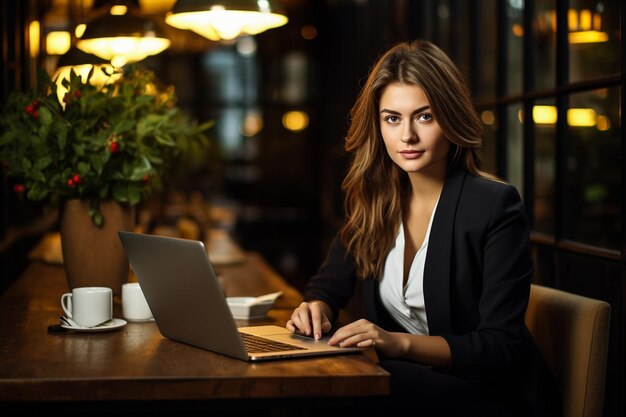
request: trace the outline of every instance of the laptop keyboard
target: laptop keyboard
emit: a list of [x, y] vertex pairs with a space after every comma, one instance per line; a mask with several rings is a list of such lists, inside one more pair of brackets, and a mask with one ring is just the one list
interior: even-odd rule
[[267, 339], [246, 333], [240, 333], [246, 348], [250, 353], [273, 352], [277, 352], [291, 350], [306, 350], [306, 348], [289, 344]]

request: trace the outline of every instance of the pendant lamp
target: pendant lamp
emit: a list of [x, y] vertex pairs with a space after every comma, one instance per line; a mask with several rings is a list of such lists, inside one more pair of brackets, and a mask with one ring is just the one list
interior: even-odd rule
[[111, 62], [114, 66], [119, 67], [132, 62], [136, 62], [144, 59], [148, 56], [157, 54], [169, 47], [171, 42], [164, 34], [163, 28], [160, 28], [157, 22], [141, 15], [133, 7], [113, 2], [111, 6], [107, 7], [107, 12], [88, 22], [84, 34], [77, 40], [77, 47], [85, 52], [98, 56]]
[[242, 35], [254, 35], [269, 29], [281, 26], [288, 22], [288, 18], [276, 1], [270, 0], [177, 0], [171, 12], [166, 15], [165, 22], [176, 28], [191, 30], [211, 40], [230, 40]]

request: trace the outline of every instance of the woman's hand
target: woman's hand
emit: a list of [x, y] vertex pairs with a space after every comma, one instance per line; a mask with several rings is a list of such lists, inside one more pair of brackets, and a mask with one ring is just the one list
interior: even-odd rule
[[365, 319], [361, 319], [339, 328], [328, 341], [329, 345], [368, 347], [375, 347], [377, 351], [389, 358], [403, 358], [424, 364], [444, 367], [449, 366], [451, 355], [450, 347], [445, 339], [440, 336], [427, 336], [398, 332], [388, 332]]
[[406, 349], [406, 345], [408, 342], [402, 333], [392, 333], [384, 330], [365, 319], [360, 319], [338, 329], [329, 340], [329, 345], [338, 345], [342, 347], [354, 346], [363, 347], [374, 347], [388, 357], [395, 357], [402, 356]]
[[323, 301], [313, 301], [311, 302], [303, 302], [296, 308], [292, 314], [291, 319], [287, 321], [286, 328], [292, 332], [297, 332], [309, 336], [312, 334], [315, 339], [320, 339], [323, 333], [327, 333], [332, 328], [330, 313], [330, 308]]

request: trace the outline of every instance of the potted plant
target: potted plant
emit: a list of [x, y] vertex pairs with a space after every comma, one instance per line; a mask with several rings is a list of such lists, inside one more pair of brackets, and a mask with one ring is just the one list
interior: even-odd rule
[[[211, 143], [205, 133], [212, 123], [199, 124], [187, 117], [177, 106], [173, 86], [160, 86], [153, 72], [136, 63], [106, 74], [111, 82], [99, 86], [91, 84], [93, 69], [85, 79], [73, 72], [61, 83], [66, 92], [59, 94], [59, 85], [41, 70], [37, 90], [28, 93], [17, 92], [10, 95], [0, 119], [0, 163], [6, 176], [12, 179], [13, 191], [32, 201], [42, 202], [47, 207], [60, 207], [60, 226], [64, 260], [70, 287], [101, 284], [106, 278], [95, 279], [94, 275], [111, 274], [110, 270], [100, 271], [107, 264], [116, 263], [113, 258], [123, 260], [115, 274], [128, 274], [128, 265], [116, 234], [116, 230], [134, 228], [134, 206], [162, 188], [164, 176], [178, 168], [176, 164], [191, 156], [203, 154]], [[76, 272], [71, 269], [69, 259], [74, 253], [82, 265]], [[108, 233], [107, 237], [94, 237], [93, 233]], [[122, 282], [111, 285], [118, 292]], [[97, 253], [84, 253], [90, 247]]]

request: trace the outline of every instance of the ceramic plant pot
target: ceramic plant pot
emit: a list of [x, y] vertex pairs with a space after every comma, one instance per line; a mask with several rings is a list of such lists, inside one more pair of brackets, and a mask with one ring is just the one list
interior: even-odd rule
[[77, 287], [90, 286], [103, 286], [112, 288], [114, 295], [121, 295], [121, 285], [129, 280], [129, 264], [117, 233], [120, 230], [133, 231], [135, 224], [135, 212], [134, 207], [123, 205], [112, 200], [104, 201], [99, 205], [105, 222], [101, 227], [96, 226], [89, 214], [89, 202], [76, 199], [65, 201], [60, 214], [60, 230], [62, 250], [65, 270], [70, 290]]

